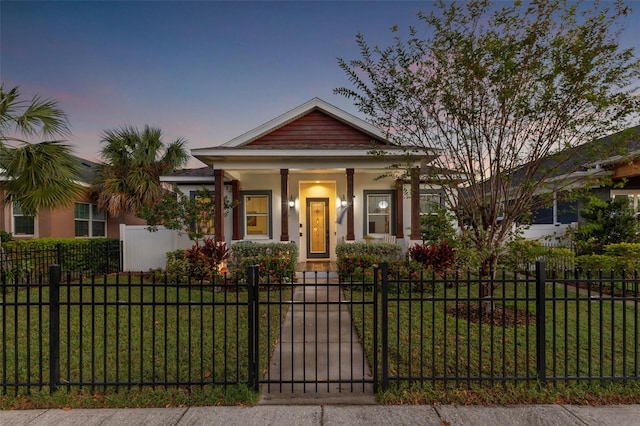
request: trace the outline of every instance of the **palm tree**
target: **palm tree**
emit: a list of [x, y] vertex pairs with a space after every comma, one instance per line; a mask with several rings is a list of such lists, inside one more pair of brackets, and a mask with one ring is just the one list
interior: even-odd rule
[[21, 99], [19, 86], [6, 91], [4, 85], [0, 83], [0, 176], [8, 178], [6, 184], [5, 202], [19, 203], [24, 214], [35, 215], [40, 208], [52, 208], [71, 204], [82, 192], [82, 187], [78, 184], [79, 168], [70, 146], [59, 140], [48, 140], [35, 143], [26, 140], [33, 138], [47, 138], [64, 137], [70, 134], [67, 117], [56, 101], [35, 96], [30, 100]]
[[161, 175], [171, 172], [185, 165], [189, 157], [185, 147], [186, 140], [180, 138], [166, 146], [162, 141], [162, 133], [160, 129], [147, 126], [141, 131], [131, 126], [125, 126], [119, 129], [105, 131], [102, 136], [102, 146], [101, 154], [104, 164], [100, 171], [98, 180], [94, 186], [98, 208], [112, 216], [118, 216], [125, 213], [137, 214], [142, 206], [146, 203], [156, 203], [162, 198], [162, 190], [159, 179]]

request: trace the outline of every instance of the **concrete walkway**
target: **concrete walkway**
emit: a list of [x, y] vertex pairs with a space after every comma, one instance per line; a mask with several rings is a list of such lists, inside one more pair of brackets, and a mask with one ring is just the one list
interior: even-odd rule
[[261, 387], [261, 396], [259, 404], [376, 404], [372, 384], [364, 382], [372, 380], [371, 369], [367, 362], [356, 331], [352, 324], [350, 313], [338, 285], [334, 283], [327, 284], [325, 280], [318, 280], [316, 285], [300, 285], [295, 288], [290, 306], [282, 326], [278, 343], [273, 352], [265, 379], [269, 383], [263, 383]]
[[192, 425], [277, 425], [281, 426], [294, 425], [351, 425], [355, 426], [424, 425], [520, 426], [531, 425], [604, 425], [627, 426], [640, 425], [640, 405], [594, 407], [569, 405], [493, 406], [475, 406], [427, 405], [407, 406], [337, 405], [270, 405], [252, 407], [201, 407], [179, 408], [115, 409], [77, 409], [65, 411], [58, 409], [42, 410], [0, 411], [0, 426], [45, 426], [49, 425], [64, 426], [81, 426], [102, 425], [106, 426], [135, 425], [183, 426]]

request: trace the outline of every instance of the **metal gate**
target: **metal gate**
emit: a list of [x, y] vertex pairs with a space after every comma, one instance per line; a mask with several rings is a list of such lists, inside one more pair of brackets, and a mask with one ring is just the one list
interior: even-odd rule
[[[358, 333], [353, 324], [352, 315], [369, 316], [377, 325], [377, 295], [372, 293], [372, 298], [357, 297], [363, 292], [353, 291], [358, 284], [345, 285], [328, 273], [304, 273], [289, 293], [280, 282], [263, 284], [258, 283], [257, 267], [249, 272], [250, 309], [249, 320], [254, 326], [250, 332], [250, 386], [257, 391], [261, 384], [263, 394], [305, 394], [314, 393], [321, 394], [347, 392], [372, 394], [376, 391], [377, 369], [371, 369], [362, 344], [378, 346], [378, 327]], [[259, 365], [258, 357], [266, 348], [270, 353], [268, 366]], [[268, 323], [274, 309], [283, 314], [272, 316], [282, 318], [282, 324]], [[378, 363], [374, 358], [373, 365]]]

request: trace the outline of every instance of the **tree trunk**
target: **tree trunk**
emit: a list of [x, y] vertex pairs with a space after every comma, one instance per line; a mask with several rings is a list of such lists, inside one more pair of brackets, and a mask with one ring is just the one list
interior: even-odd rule
[[480, 305], [480, 314], [482, 315], [492, 312], [494, 308], [492, 297], [494, 288], [494, 279], [497, 256], [493, 254], [484, 259], [481, 266], [480, 277], [481, 282], [479, 292], [479, 296], [481, 300]]

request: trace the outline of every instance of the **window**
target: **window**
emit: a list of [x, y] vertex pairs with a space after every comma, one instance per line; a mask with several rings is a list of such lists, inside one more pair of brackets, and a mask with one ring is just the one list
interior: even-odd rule
[[271, 191], [259, 191], [261, 192], [243, 193], [243, 205], [244, 209], [243, 220], [243, 225], [245, 238], [271, 238], [271, 219], [270, 215], [271, 207]]
[[190, 197], [196, 200], [197, 203], [203, 207], [193, 225], [193, 226], [198, 228], [199, 233], [206, 235], [215, 235], [214, 219], [213, 214], [214, 209], [213, 206], [213, 192], [207, 191], [209, 195], [204, 195], [203, 191], [196, 192], [191, 190]]
[[22, 209], [19, 203], [13, 203], [13, 235], [35, 235], [35, 218], [32, 216], [28, 216], [23, 214]]
[[576, 223], [578, 219], [578, 206], [577, 201], [568, 201], [558, 200], [554, 193], [554, 196], [550, 203], [542, 206], [542, 200], [538, 197], [534, 197], [534, 205], [539, 205], [540, 207], [533, 210], [531, 217], [531, 224], [539, 225], [544, 224], [551, 224], [555, 225]]
[[622, 190], [613, 190], [612, 193], [612, 199], [621, 198], [627, 198], [629, 205], [633, 210], [636, 214], [640, 212], [640, 191]]
[[389, 234], [393, 232], [391, 227], [392, 221], [392, 200], [393, 191], [381, 192], [365, 191], [365, 201], [366, 205], [365, 209], [366, 213], [365, 228], [365, 234]]
[[442, 194], [439, 192], [425, 191], [421, 191], [420, 196], [420, 215], [433, 214], [437, 214], [442, 207]]
[[99, 211], [95, 204], [85, 203], [76, 203], [74, 211], [75, 225], [75, 237], [106, 237], [106, 217], [105, 213]]

